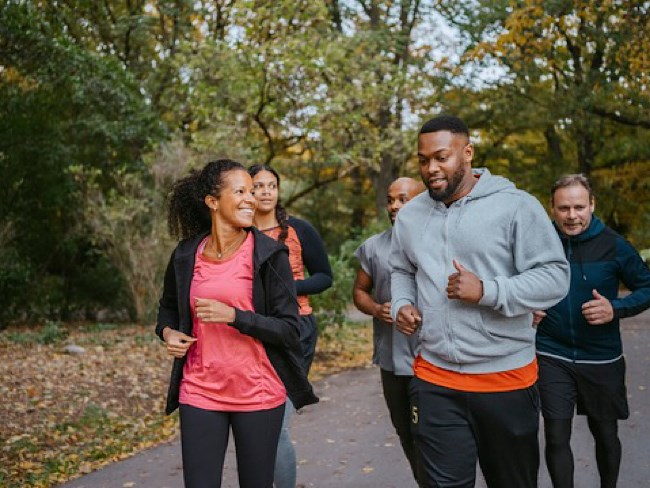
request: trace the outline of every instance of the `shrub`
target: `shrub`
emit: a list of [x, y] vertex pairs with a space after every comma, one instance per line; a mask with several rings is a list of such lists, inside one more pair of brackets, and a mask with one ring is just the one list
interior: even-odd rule
[[335, 326], [344, 326], [346, 313], [352, 302], [352, 289], [358, 266], [358, 262], [353, 253], [368, 237], [382, 231], [387, 226], [383, 222], [375, 221], [358, 233], [354, 238], [344, 241], [340, 246], [337, 253], [330, 256], [330, 263], [333, 271], [334, 279], [332, 287], [320, 294], [310, 297], [310, 302], [315, 311], [318, 323], [319, 330], [323, 330], [328, 327]]
[[8, 248], [4, 248], [0, 253], [0, 330], [6, 327], [22, 307], [24, 298], [28, 289], [32, 274], [30, 263], [21, 258], [15, 250]]

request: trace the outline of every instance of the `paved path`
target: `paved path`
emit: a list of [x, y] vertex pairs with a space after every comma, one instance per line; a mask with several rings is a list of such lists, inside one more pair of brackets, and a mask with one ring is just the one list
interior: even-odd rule
[[[306, 408], [302, 414], [294, 416], [292, 431], [299, 461], [298, 481], [306, 487], [327, 488], [331, 487], [370, 488], [416, 488], [391, 426], [381, 392], [378, 370], [373, 368], [342, 373], [328, 377], [315, 385], [321, 400], [319, 404]], [[628, 367], [627, 381], [631, 415], [629, 420], [620, 423], [620, 432], [623, 445], [623, 459], [619, 488], [650, 488], [650, 339], [650, 310], [637, 317], [623, 321], [623, 334]], [[183, 488], [179, 445], [176, 441], [141, 453], [127, 460], [112, 464], [103, 469], [63, 485], [63, 488]], [[599, 486], [591, 439], [583, 417], [578, 417], [574, 424], [573, 445], [576, 469], [576, 488], [593, 488]], [[226, 462], [223, 488], [237, 488], [235, 460], [230, 448]], [[543, 460], [540, 469], [540, 488], [551, 487]], [[477, 488], [486, 487], [478, 472]]]

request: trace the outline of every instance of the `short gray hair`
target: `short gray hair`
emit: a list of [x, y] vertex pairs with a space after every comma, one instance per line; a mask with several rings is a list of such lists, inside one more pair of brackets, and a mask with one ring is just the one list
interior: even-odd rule
[[562, 177], [557, 180], [553, 185], [551, 189], [551, 199], [553, 199], [554, 195], [558, 189], [579, 185], [585, 188], [588, 192], [590, 201], [594, 198], [594, 194], [590, 183], [588, 178], [582, 174], [570, 174]]

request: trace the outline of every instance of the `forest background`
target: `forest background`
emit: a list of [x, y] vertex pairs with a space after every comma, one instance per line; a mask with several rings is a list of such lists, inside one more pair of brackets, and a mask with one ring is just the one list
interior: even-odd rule
[[353, 272], [352, 251], [362, 239], [388, 225], [383, 204], [387, 186], [397, 175], [417, 175], [415, 148], [418, 125], [437, 113], [455, 113], [466, 120], [476, 147], [476, 165], [506, 176], [547, 203], [549, 185], [561, 174], [581, 171], [592, 178], [597, 196], [597, 214], [639, 248], [650, 247], [649, 137], [650, 133], [650, 2], [627, 0], [582, 1], [574, 0], [479, 1], [264, 0], [6, 0], [0, 8], [0, 326], [11, 324], [94, 320], [152, 323], [164, 268], [173, 245], [166, 232], [166, 196], [172, 181], [217, 156], [273, 165], [282, 176], [282, 198], [290, 213], [310, 220], [324, 237], [336, 276], [334, 288], [315, 300], [322, 326], [338, 321], [349, 300]]
[[[562, 174], [579, 171], [591, 177], [596, 191], [598, 215], [640, 249], [650, 248], [650, 35], [650, 2], [635, 0], [385, 0], [1, 0], [0, 5], [0, 371], [1, 382], [0, 485], [49, 487], [174, 436], [178, 419], [161, 415], [169, 362], [152, 329], [164, 268], [174, 245], [166, 230], [166, 197], [172, 181], [213, 158], [228, 157], [245, 163], [271, 163], [282, 176], [281, 196], [290, 213], [310, 220], [324, 237], [335, 275], [334, 287], [313, 299], [322, 333], [312, 379], [340, 368], [368, 363], [371, 329], [346, 322], [355, 264], [351, 253], [362, 240], [389, 225], [384, 208], [387, 185], [398, 175], [417, 176], [416, 143], [419, 124], [439, 112], [460, 115], [472, 130], [476, 164], [508, 177], [546, 204], [551, 183]], [[63, 342], [85, 348], [85, 354], [63, 354]]]

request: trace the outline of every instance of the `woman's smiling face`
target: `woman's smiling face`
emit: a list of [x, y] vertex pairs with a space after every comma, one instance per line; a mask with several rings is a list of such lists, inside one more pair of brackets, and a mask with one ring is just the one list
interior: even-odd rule
[[248, 173], [242, 169], [236, 169], [227, 172], [223, 176], [221, 191], [219, 197], [205, 197], [212, 199], [219, 217], [226, 223], [239, 228], [249, 227], [253, 225], [253, 219], [257, 205], [257, 201], [253, 193], [253, 184], [252, 179]]

